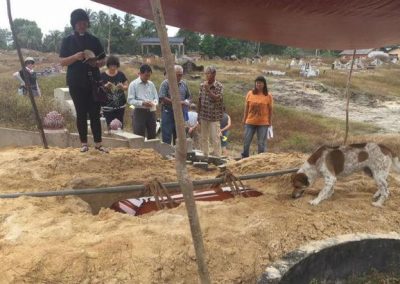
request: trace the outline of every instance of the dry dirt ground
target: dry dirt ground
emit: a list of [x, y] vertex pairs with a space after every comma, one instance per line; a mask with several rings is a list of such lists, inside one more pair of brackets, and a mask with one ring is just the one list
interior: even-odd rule
[[[309, 81], [303, 81], [286, 78], [279, 79], [273, 78], [273, 92], [275, 101], [283, 106], [292, 107], [304, 111], [315, 113], [334, 118], [345, 119], [345, 107], [346, 101], [343, 94], [336, 89], [327, 87], [320, 83]], [[383, 133], [400, 133], [400, 100], [395, 98], [387, 98], [381, 97], [377, 99], [365, 94], [352, 94], [349, 106], [349, 117], [352, 122], [362, 122], [375, 125], [379, 127]]]
[[[102, 209], [98, 215], [92, 215], [87, 203], [77, 197], [23, 198], [14, 199], [0, 199], [0, 283], [197, 283], [197, 272], [186, 212], [183, 204], [174, 209], [155, 212], [137, 217], [120, 214], [108, 209]], [[254, 283], [265, 266], [288, 252], [312, 240], [317, 240], [348, 233], [365, 232], [371, 233], [400, 232], [400, 179], [398, 174], [392, 173], [389, 178], [391, 194], [383, 209], [371, 206], [371, 198], [376, 189], [372, 180], [361, 174], [356, 174], [338, 182], [334, 196], [315, 208], [307, 203], [314, 197], [321, 186], [321, 182], [306, 192], [305, 197], [295, 200], [290, 199], [290, 176], [285, 176], [248, 181], [247, 185], [260, 190], [265, 195], [255, 198], [239, 198], [216, 202], [197, 202], [210, 272], [213, 283]], [[44, 149], [34, 147], [0, 149], [0, 193], [39, 191], [52, 189], [61, 190], [75, 186], [88, 187], [142, 183], [156, 176], [162, 181], [172, 181], [176, 179], [173, 161], [165, 160], [150, 150], [113, 149], [110, 155], [93, 152], [81, 154], [75, 149]], [[307, 156], [299, 153], [267, 153], [227, 164], [234, 174], [263, 172], [298, 167]], [[400, 154], [399, 136], [384, 136], [374, 141], [383, 141]], [[217, 170], [205, 172], [189, 167], [189, 171], [195, 179], [216, 176]]]

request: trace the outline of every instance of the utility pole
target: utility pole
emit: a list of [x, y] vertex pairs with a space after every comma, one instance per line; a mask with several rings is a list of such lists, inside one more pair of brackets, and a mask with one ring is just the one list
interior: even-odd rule
[[175, 156], [176, 158], [176, 170], [178, 179], [183, 195], [188, 216], [198, 269], [198, 273], [202, 284], [207, 284], [211, 283], [205, 256], [205, 252], [200, 224], [193, 192], [193, 184], [189, 176], [186, 165], [186, 156], [187, 152], [186, 137], [184, 126], [182, 107], [180, 103], [180, 97], [177, 80], [174, 68], [174, 60], [168, 40], [168, 36], [160, 0], [150, 0], [154, 20], [160, 40], [161, 48], [170, 89], [177, 136], [177, 143]]
[[[16, 32], [14, 26], [12, 18], [10, 0], [7, 0], [7, 7], [9, 22], [14, 42], [17, 52], [22, 70], [23, 70], [24, 78], [28, 78], [31, 76], [30, 75], [26, 69], [25, 66], [21, 50], [19, 44]], [[32, 106], [37, 123], [37, 126], [41, 135], [42, 142], [45, 149], [48, 149], [48, 146], [45, 134], [43, 129], [42, 122], [36, 104], [32, 91], [30, 80], [26, 80], [25, 83]]]

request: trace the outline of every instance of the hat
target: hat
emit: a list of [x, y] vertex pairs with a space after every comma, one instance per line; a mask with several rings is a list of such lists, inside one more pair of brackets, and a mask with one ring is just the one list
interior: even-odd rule
[[24, 63], [28, 62], [29, 61], [33, 61], [31, 62], [35, 63], [35, 61], [33, 57], [27, 57], [26, 59], [25, 57]]
[[75, 29], [75, 26], [78, 21], [87, 21], [89, 24], [89, 17], [85, 10], [81, 9], [75, 9], [71, 14], [70, 19], [70, 23], [73, 29]]

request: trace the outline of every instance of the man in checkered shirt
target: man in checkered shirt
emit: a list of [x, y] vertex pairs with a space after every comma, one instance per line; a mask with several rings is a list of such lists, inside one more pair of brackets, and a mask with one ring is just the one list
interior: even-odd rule
[[213, 66], [208, 66], [205, 71], [206, 80], [200, 85], [199, 102], [199, 110], [198, 119], [200, 124], [201, 134], [201, 149], [207, 158], [209, 154], [209, 140], [212, 148], [211, 155], [219, 157], [221, 156], [221, 146], [219, 134], [220, 125], [220, 121], [223, 115], [223, 85], [215, 79], [216, 75], [216, 68]]

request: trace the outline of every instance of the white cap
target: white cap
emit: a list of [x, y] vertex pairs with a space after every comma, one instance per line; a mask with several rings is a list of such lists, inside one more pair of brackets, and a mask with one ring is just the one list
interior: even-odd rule
[[24, 62], [30, 61], [35, 62], [35, 61], [33, 57], [28, 57], [26, 58], [25, 58]]

